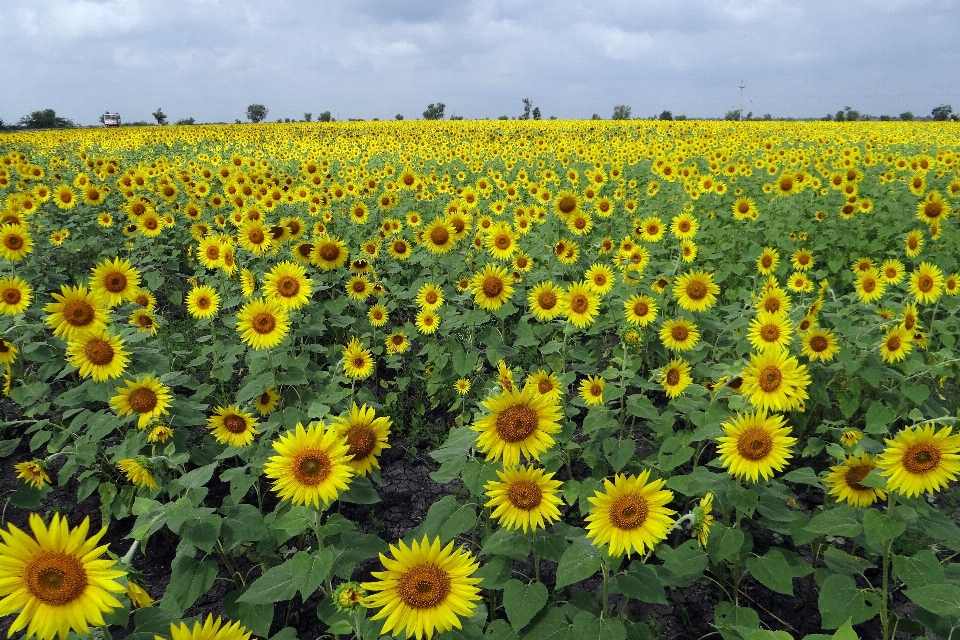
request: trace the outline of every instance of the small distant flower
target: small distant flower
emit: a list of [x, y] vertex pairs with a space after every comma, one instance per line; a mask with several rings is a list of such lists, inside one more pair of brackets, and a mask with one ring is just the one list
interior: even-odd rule
[[36, 459], [35, 460], [22, 462], [15, 464], [14, 467], [17, 473], [17, 477], [38, 489], [42, 488], [46, 484], [50, 484], [50, 479], [45, 464], [42, 460]]

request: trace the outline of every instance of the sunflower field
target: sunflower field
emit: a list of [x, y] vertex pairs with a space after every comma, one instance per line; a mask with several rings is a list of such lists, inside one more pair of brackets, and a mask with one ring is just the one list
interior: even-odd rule
[[3, 522], [0, 531], [0, 627], [46, 640], [90, 633], [143, 640], [427, 637], [545, 640], [719, 637], [728, 640], [960, 637], [960, 432], [960, 303], [960, 137], [952, 123], [510, 122], [288, 123], [0, 134], [0, 398]]

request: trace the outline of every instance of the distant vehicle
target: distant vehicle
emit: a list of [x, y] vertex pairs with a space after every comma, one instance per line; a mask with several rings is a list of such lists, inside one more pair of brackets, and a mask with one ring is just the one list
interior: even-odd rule
[[121, 122], [121, 118], [119, 113], [107, 112], [100, 117], [100, 122], [105, 126], [109, 127], [113, 127], [120, 126]]

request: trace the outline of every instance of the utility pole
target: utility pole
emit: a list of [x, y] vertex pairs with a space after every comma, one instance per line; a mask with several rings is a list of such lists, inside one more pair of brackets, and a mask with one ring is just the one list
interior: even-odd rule
[[740, 102], [739, 121], [742, 121], [743, 117], [743, 91], [745, 87], [743, 80], [741, 80], [741, 85], [739, 85], [740, 91]]

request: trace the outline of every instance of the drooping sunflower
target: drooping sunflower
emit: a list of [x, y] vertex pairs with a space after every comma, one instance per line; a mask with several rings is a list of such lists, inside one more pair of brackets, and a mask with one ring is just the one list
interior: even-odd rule
[[692, 383], [692, 378], [690, 375], [691, 365], [681, 358], [673, 359], [668, 365], [661, 368], [660, 373], [660, 383], [670, 398], [678, 397], [683, 391], [688, 386]]
[[33, 243], [32, 238], [26, 226], [22, 226], [17, 224], [0, 224], [0, 257], [10, 262], [18, 262], [24, 258], [33, 251]]
[[39, 489], [51, 482], [44, 461], [35, 459], [14, 464], [14, 469], [17, 473], [17, 477], [25, 482]]
[[374, 363], [372, 355], [369, 349], [365, 349], [358, 338], [352, 337], [349, 343], [344, 349], [343, 362], [344, 373], [348, 378], [363, 379], [369, 376], [373, 372]]
[[562, 308], [560, 303], [564, 293], [563, 289], [559, 287], [550, 281], [544, 281], [534, 286], [528, 295], [528, 301], [532, 313], [538, 321], [545, 322], [552, 320], [562, 312]]
[[886, 499], [886, 495], [883, 490], [862, 485], [861, 481], [878, 465], [866, 452], [859, 457], [848, 455], [843, 464], [831, 467], [830, 473], [824, 477], [824, 482], [829, 488], [828, 495], [836, 496], [836, 501], [841, 502], [845, 500], [849, 505], [859, 508], [868, 507], [876, 501]]
[[796, 409], [808, 396], [806, 388], [811, 382], [806, 366], [800, 364], [786, 349], [772, 348], [758, 354], [751, 354], [750, 361], [741, 374], [743, 382], [742, 392], [749, 400], [753, 406], [761, 410], [786, 411]]
[[349, 464], [348, 445], [345, 438], [322, 422], [310, 422], [306, 429], [299, 421], [293, 431], [288, 431], [271, 445], [278, 455], [270, 457], [264, 467], [264, 475], [273, 481], [272, 490], [276, 492], [281, 500], [288, 500], [295, 505], [320, 507], [320, 500], [327, 506], [338, 498], [339, 492], [347, 489], [354, 472]]
[[[195, 621], [192, 627], [181, 621], [178, 626], [171, 622], [170, 627], [170, 640], [249, 640], [252, 632], [246, 630], [239, 620], [232, 623], [223, 622], [219, 616], [214, 620], [212, 614], [208, 614], [202, 625], [200, 621]], [[160, 640], [167, 640], [159, 636], [154, 636]]]
[[126, 476], [129, 482], [138, 487], [145, 488], [149, 490], [153, 490], [158, 488], [158, 484], [150, 471], [140, 460], [132, 458], [118, 460], [117, 466]]
[[29, 521], [33, 539], [11, 523], [6, 531], [0, 529], [0, 572], [2, 576], [0, 616], [18, 615], [10, 622], [9, 636], [26, 628], [25, 637], [35, 636], [40, 640], [52, 640], [58, 635], [65, 640], [71, 630], [78, 634], [88, 633], [90, 626], [105, 626], [103, 615], [121, 607], [121, 603], [111, 594], [124, 592], [124, 586], [117, 582], [126, 572], [114, 569], [117, 561], [102, 558], [108, 545], [97, 546], [108, 529], [104, 527], [88, 539], [89, 518], [85, 518], [78, 528], [71, 529], [64, 517], [54, 513], [48, 528], [38, 514], [32, 512]]
[[645, 327], [654, 321], [658, 310], [656, 302], [652, 297], [639, 294], [634, 294], [623, 303], [625, 317], [628, 323]]
[[833, 358], [839, 350], [837, 339], [833, 332], [827, 329], [815, 327], [805, 332], [802, 337], [802, 354], [811, 360], [818, 360], [825, 363]]
[[290, 326], [289, 317], [276, 301], [259, 298], [248, 301], [238, 312], [236, 329], [241, 335], [241, 340], [255, 350], [260, 350], [274, 347], [283, 341], [289, 330]]
[[81, 285], [75, 287], [61, 286], [61, 294], [51, 294], [55, 301], [46, 305], [43, 309], [49, 314], [46, 319], [46, 324], [53, 329], [55, 335], [68, 340], [74, 337], [82, 331], [104, 328], [109, 321], [108, 312], [100, 296], [88, 291], [86, 287]]
[[944, 427], [937, 431], [934, 424], [926, 424], [914, 428], [908, 427], [903, 429], [892, 439], [885, 439], [886, 447], [877, 460], [877, 467], [882, 468], [881, 475], [887, 476], [887, 489], [897, 491], [911, 497], [926, 493], [934, 493], [944, 488], [960, 474], [960, 434], [951, 436], [952, 427]]
[[661, 478], [648, 483], [651, 470], [645, 470], [638, 476], [617, 474], [613, 482], [604, 478], [604, 491], [595, 491], [595, 496], [588, 499], [593, 506], [587, 517], [587, 536], [598, 548], [608, 544], [608, 555], [612, 557], [629, 555], [634, 551], [642, 555], [666, 537], [675, 521], [669, 517], [677, 513], [665, 507], [673, 498], [674, 492], [662, 489], [666, 481]]
[[0, 366], [4, 366], [12, 364], [16, 360], [18, 353], [18, 349], [11, 343], [0, 337]]
[[473, 616], [477, 601], [482, 599], [477, 586], [482, 579], [471, 577], [480, 566], [470, 553], [456, 546], [454, 540], [441, 548], [440, 537], [435, 537], [432, 543], [426, 535], [419, 542], [415, 540], [409, 548], [401, 539], [397, 546], [390, 545], [391, 559], [380, 553], [380, 559], [386, 570], [371, 572], [376, 581], [362, 583], [361, 587], [375, 593], [366, 597], [366, 607], [381, 607], [371, 620], [386, 619], [380, 633], [391, 633], [394, 637], [404, 632], [406, 639], [414, 636], [419, 640], [425, 636], [430, 639], [436, 631], [443, 632], [463, 628], [459, 618]]
[[922, 262], [918, 268], [911, 273], [911, 280], [909, 288], [909, 293], [915, 297], [918, 302], [925, 304], [931, 304], [937, 301], [942, 294], [944, 278], [942, 270], [937, 266], [928, 262]]
[[716, 296], [720, 291], [719, 286], [714, 283], [711, 275], [705, 271], [688, 272], [677, 278], [673, 286], [673, 293], [680, 307], [690, 312], [701, 312], [713, 306], [716, 300]]
[[579, 281], [570, 284], [561, 302], [561, 308], [568, 320], [576, 327], [581, 329], [593, 323], [598, 312], [599, 302], [597, 295], [586, 281]]
[[81, 377], [92, 377], [94, 381], [101, 382], [121, 376], [129, 362], [128, 357], [131, 353], [123, 350], [124, 343], [119, 336], [112, 336], [106, 328], [92, 330], [81, 332], [68, 342], [67, 353], [70, 364], [78, 369]]
[[659, 332], [659, 336], [664, 345], [669, 349], [676, 351], [684, 351], [692, 349], [699, 341], [700, 335], [699, 331], [695, 323], [683, 318], [669, 319], [664, 322]]
[[486, 461], [502, 460], [505, 467], [519, 464], [521, 453], [528, 461], [539, 460], [540, 455], [555, 443], [551, 435], [560, 429], [559, 423], [560, 413], [558, 401], [555, 397], [540, 394], [532, 386], [526, 386], [521, 390], [506, 391], [485, 400], [481, 403], [490, 413], [473, 424], [471, 429], [478, 432], [477, 445], [479, 450], [486, 455]]
[[17, 276], [0, 278], [0, 315], [16, 315], [25, 311], [30, 306], [32, 299], [32, 288], [28, 282]]
[[192, 288], [188, 293], [185, 301], [188, 313], [193, 317], [199, 319], [211, 318], [217, 314], [221, 298], [215, 289], [209, 285], [200, 285]]
[[544, 528], [561, 517], [558, 507], [561, 503], [559, 488], [562, 483], [553, 479], [554, 474], [535, 467], [522, 465], [518, 467], [508, 467], [503, 470], [497, 470], [500, 481], [493, 480], [484, 485], [485, 495], [491, 499], [483, 506], [494, 509], [489, 517], [498, 521], [500, 525], [508, 529], [522, 529], [525, 534], [530, 529]]
[[283, 261], [276, 264], [264, 277], [264, 293], [267, 298], [276, 301], [283, 310], [287, 311], [299, 308], [309, 303], [312, 290], [312, 280], [307, 277], [305, 268], [298, 264], [287, 261]]
[[252, 443], [255, 435], [259, 433], [256, 419], [248, 413], [240, 410], [239, 406], [232, 405], [228, 406], [219, 406], [215, 408], [215, 415], [208, 418], [208, 427], [218, 443], [236, 447], [246, 446]]
[[387, 443], [393, 421], [387, 416], [377, 417], [374, 409], [365, 405], [359, 407], [354, 403], [348, 415], [343, 415], [335, 419], [331, 426], [345, 439], [349, 448], [347, 454], [351, 456], [347, 463], [354, 471], [357, 476], [366, 476], [374, 466], [379, 469], [378, 457], [384, 449], [392, 447]]
[[503, 306], [513, 293], [514, 288], [510, 282], [509, 273], [506, 268], [493, 265], [486, 265], [481, 271], [474, 275], [471, 282], [471, 286], [475, 302], [480, 308], [493, 312]]
[[750, 322], [748, 330], [748, 339], [755, 350], [762, 351], [772, 348], [787, 348], [793, 340], [793, 325], [787, 313], [772, 313], [761, 310], [754, 319]]
[[130, 414], [138, 414], [138, 429], [144, 429], [152, 418], [167, 414], [172, 400], [172, 395], [168, 387], [160, 382], [159, 378], [148, 374], [132, 380], [125, 380], [126, 387], [116, 387], [117, 395], [111, 398], [110, 403], [113, 408], [121, 417]]
[[904, 359], [908, 353], [912, 350], [914, 333], [907, 330], [902, 324], [894, 327], [888, 330], [885, 335], [879, 346], [880, 354], [883, 360], [888, 363], [893, 363]]
[[733, 420], [723, 423], [724, 436], [718, 438], [719, 445], [717, 449], [722, 466], [726, 467], [729, 474], [756, 483], [761, 475], [765, 481], [773, 476], [774, 471], [781, 471], [787, 464], [787, 460], [793, 456], [789, 449], [796, 443], [796, 438], [790, 437], [791, 429], [786, 425], [783, 417], [776, 414], [768, 415], [764, 409], [754, 413], [738, 414]]

